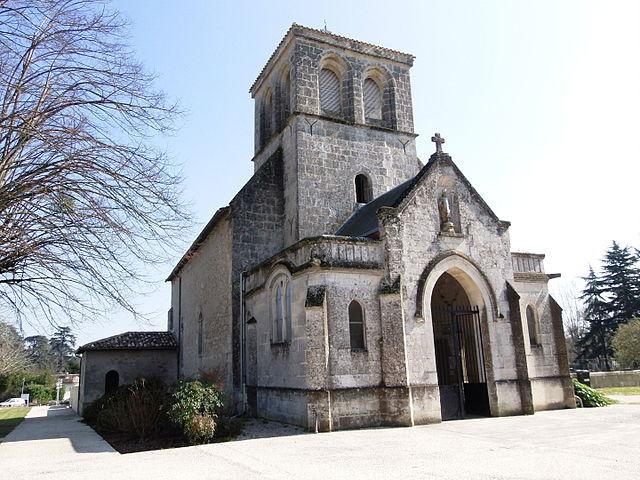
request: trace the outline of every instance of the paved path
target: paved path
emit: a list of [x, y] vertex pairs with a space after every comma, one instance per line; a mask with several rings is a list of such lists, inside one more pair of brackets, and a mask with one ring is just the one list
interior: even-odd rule
[[378, 479], [401, 478], [442, 479], [576, 479], [585, 480], [628, 479], [638, 480], [640, 469], [640, 405], [615, 405], [604, 408], [540, 412], [533, 416], [475, 419], [409, 428], [390, 428], [283, 436], [275, 429], [273, 437], [159, 451], [119, 455], [68, 411], [37, 410], [11, 433], [0, 446], [0, 470], [3, 479], [51, 478], [70, 475], [74, 479], [235, 479], [255, 478], [266, 479], [300, 478], [309, 479]]
[[625, 404], [639, 404], [640, 406], [640, 395], [606, 395], [609, 397], [615, 400], [620, 403]]

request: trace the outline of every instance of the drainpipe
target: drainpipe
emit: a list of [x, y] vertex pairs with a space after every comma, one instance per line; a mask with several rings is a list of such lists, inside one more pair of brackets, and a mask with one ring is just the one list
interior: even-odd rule
[[247, 406], [246, 381], [246, 332], [245, 309], [245, 285], [246, 271], [242, 271], [240, 274], [240, 321], [241, 325], [240, 332], [240, 361], [241, 383], [242, 406], [241, 411], [238, 415], [242, 415], [246, 412]]
[[80, 357], [80, 362], [79, 371], [80, 369], [77, 394], [76, 405], [76, 414], [81, 415], [80, 402], [81, 390], [82, 390], [84, 386], [84, 382], [82, 380], [83, 374], [82, 376], [83, 370], [84, 355], [83, 353]]
[[174, 321], [174, 332], [177, 333], [178, 352], [177, 357], [177, 379], [179, 380], [181, 377], [181, 368], [182, 346], [181, 338], [182, 328], [182, 317], [181, 313], [182, 307], [181, 296], [181, 278], [182, 277], [178, 276], [178, 298], [177, 329]]

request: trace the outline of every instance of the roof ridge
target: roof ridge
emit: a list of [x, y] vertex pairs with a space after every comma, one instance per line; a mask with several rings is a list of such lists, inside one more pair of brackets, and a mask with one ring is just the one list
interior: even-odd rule
[[156, 330], [152, 331], [129, 331], [92, 341], [81, 346], [76, 351], [77, 354], [92, 350], [117, 350], [172, 349], [177, 347], [177, 343], [173, 332], [166, 330]]

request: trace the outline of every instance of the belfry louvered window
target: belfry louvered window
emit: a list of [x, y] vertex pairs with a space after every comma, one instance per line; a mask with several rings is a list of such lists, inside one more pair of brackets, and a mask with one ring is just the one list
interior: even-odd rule
[[320, 70], [319, 87], [320, 90], [319, 94], [321, 111], [325, 113], [336, 114], [340, 113], [341, 108], [340, 89], [340, 82], [336, 74], [331, 70], [324, 68]]
[[382, 120], [382, 93], [375, 81], [368, 77], [363, 84], [363, 95], [365, 119], [378, 120]]

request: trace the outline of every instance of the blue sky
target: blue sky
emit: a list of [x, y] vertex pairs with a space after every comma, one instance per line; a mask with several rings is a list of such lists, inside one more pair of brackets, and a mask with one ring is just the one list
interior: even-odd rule
[[[585, 274], [589, 264], [596, 264], [612, 240], [640, 247], [640, 217], [638, 213], [640, 78], [640, 2], [540, 1], [399, 1], [247, 2], [118, 0], [112, 4], [132, 21], [131, 42], [140, 60], [158, 76], [158, 86], [179, 102], [188, 113], [177, 136], [159, 140], [184, 167], [186, 199], [192, 203], [197, 223], [184, 239], [190, 242], [218, 207], [225, 205], [252, 174], [253, 134], [253, 103], [247, 90], [292, 22], [322, 29], [325, 19], [331, 32], [414, 54], [417, 58], [411, 74], [418, 153], [424, 162], [435, 149], [429, 138], [437, 130], [446, 138], [445, 149], [500, 218], [511, 221], [512, 250], [547, 253], [546, 272], [562, 272], [564, 283]], [[173, 265], [169, 264], [150, 273], [158, 281], [155, 293], [135, 300], [143, 310], [156, 312], [150, 324], [136, 324], [122, 312], [110, 312], [103, 322], [90, 321], [77, 328], [80, 343], [128, 330], [164, 328], [170, 288], [162, 282]]]

